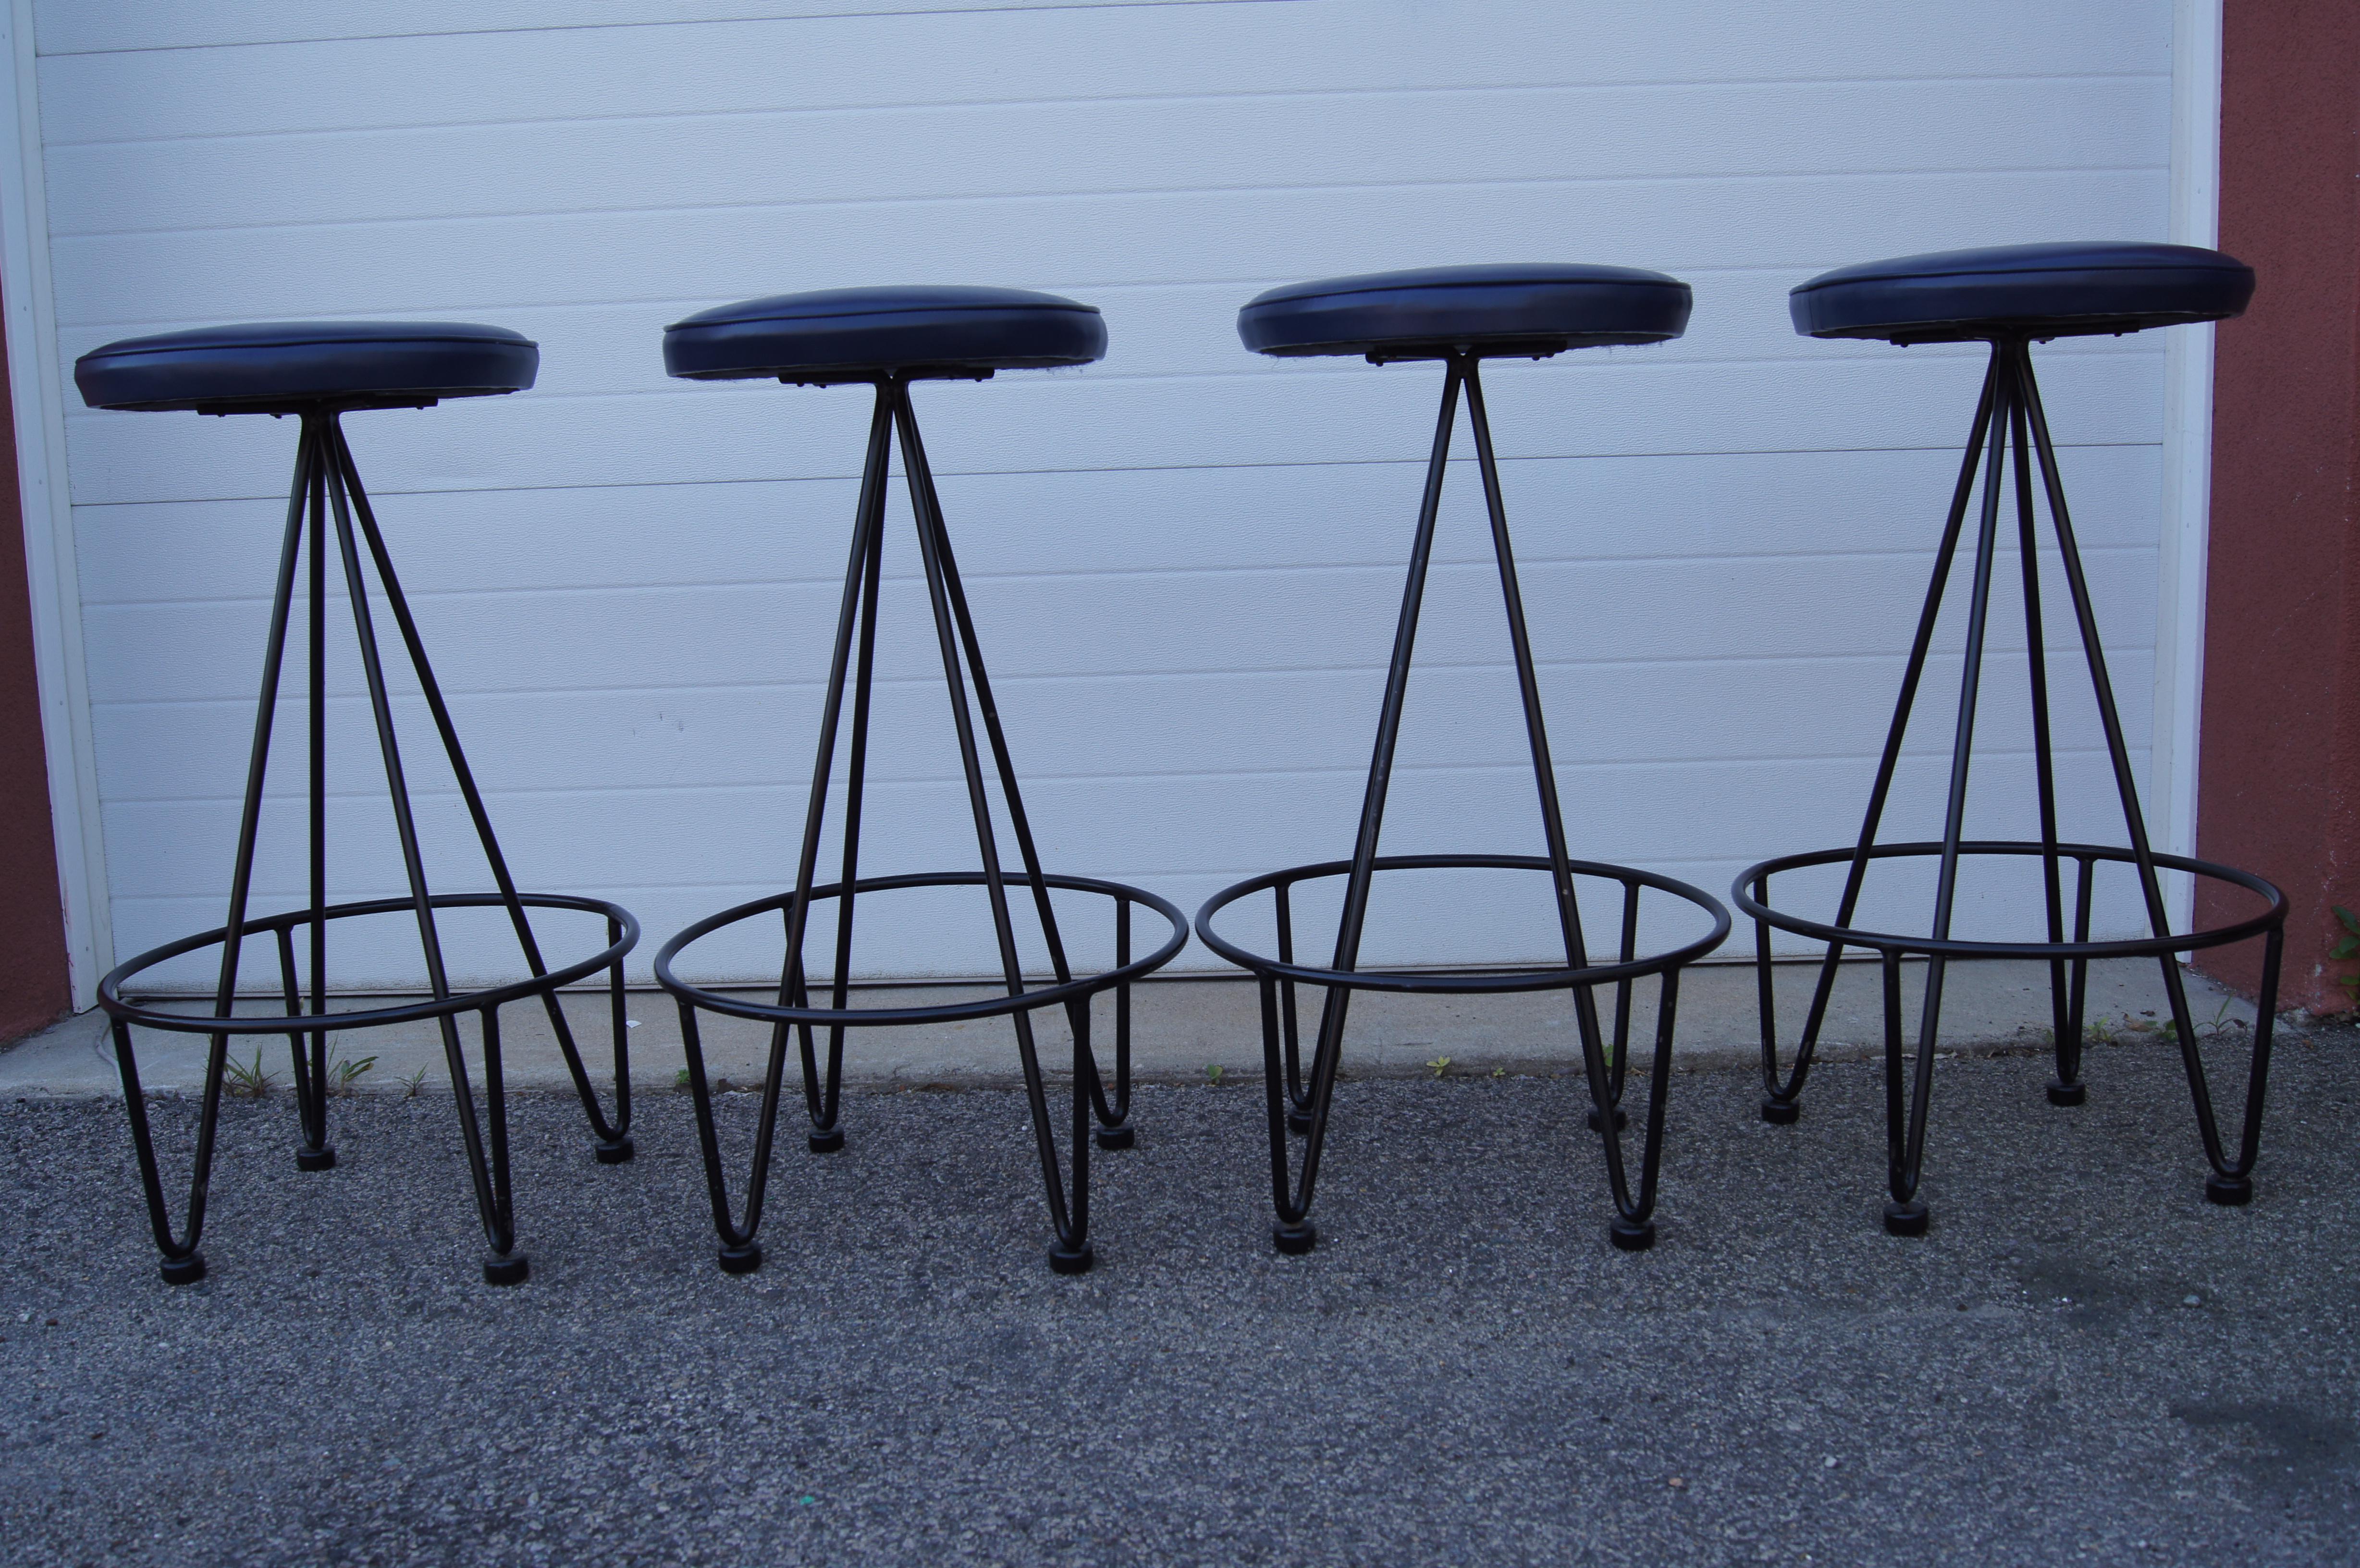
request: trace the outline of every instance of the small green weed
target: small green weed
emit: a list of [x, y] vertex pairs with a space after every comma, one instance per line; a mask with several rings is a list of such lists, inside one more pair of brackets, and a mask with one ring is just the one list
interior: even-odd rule
[[[2232, 1002], [2224, 998], [2212, 1018], [2193, 1025], [2193, 1032], [2199, 1040], [2218, 1036], [2227, 1029], [2245, 1028], [2245, 1021], [2230, 1017]], [[2178, 1030], [2176, 1020], [2168, 1020], [2159, 1027], [2163, 1039], [2177, 1043]]]
[[1446, 1055], [1428, 1060], [1425, 1064], [1433, 1071], [1433, 1074], [1436, 1079], [1442, 1078], [1451, 1064], [1452, 1059]]
[[224, 1087], [226, 1093], [242, 1097], [259, 1099], [268, 1095], [274, 1084], [274, 1075], [264, 1067], [261, 1049], [257, 1045], [252, 1063], [241, 1062], [233, 1055], [225, 1058]]
[[[2329, 952], [2329, 958], [2334, 962], [2346, 962], [2360, 954], [2360, 916], [2344, 906], [2333, 906], [2333, 912], [2344, 933]], [[2336, 977], [2336, 984], [2355, 993], [2355, 998], [2360, 998], [2360, 974]]]
[[399, 1081], [404, 1085], [404, 1098], [415, 1097], [420, 1094], [428, 1075], [428, 1069], [421, 1067], [412, 1073], [403, 1077]]
[[333, 1097], [350, 1097], [359, 1078], [372, 1071], [377, 1060], [374, 1054], [357, 1059], [331, 1058], [327, 1064], [325, 1093]]
[[1205, 1071], [1209, 1086], [1218, 1087], [1222, 1083], [1224, 1070], [1220, 1063], [1207, 1064]]
[[676, 1071], [672, 1087], [676, 1093], [689, 1093], [691, 1088], [691, 1073], [685, 1066]]

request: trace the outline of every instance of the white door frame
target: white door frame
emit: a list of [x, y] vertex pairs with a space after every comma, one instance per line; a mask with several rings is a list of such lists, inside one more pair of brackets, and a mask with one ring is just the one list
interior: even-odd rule
[[93, 1005], [97, 981], [115, 963], [64, 438], [64, 395], [57, 349], [31, 0], [9, 0], [0, 17], [5, 35], [0, 125], [0, 308], [5, 311], [6, 355], [49, 802], [73, 1004], [78, 1010]]
[[[2167, 336], [2162, 528], [2159, 537], [2158, 645], [2149, 794], [2152, 837], [2158, 850], [2184, 855], [2195, 855], [2212, 423], [2213, 329], [2210, 324], [2172, 330]], [[2223, 0], [2174, 0], [2169, 237], [2175, 243], [2210, 247], [2217, 245]], [[2168, 885], [2176, 928], [2187, 930], [2192, 919], [2193, 882], [2175, 877]]]

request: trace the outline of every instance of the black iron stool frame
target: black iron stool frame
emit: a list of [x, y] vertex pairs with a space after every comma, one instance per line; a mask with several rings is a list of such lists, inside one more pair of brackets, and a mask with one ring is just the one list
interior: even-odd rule
[[[1655, 1241], [1655, 1208], [1680, 968], [1719, 945], [1731, 929], [1729, 911], [1702, 890], [1654, 873], [1570, 858], [1480, 375], [1482, 357], [1539, 357], [1534, 348], [1502, 345], [1372, 351], [1371, 362], [1440, 359], [1446, 376], [1352, 859], [1272, 872], [1231, 887], [1209, 898], [1196, 917], [1196, 932], [1214, 952], [1256, 975], [1260, 991], [1277, 1250], [1297, 1256], [1314, 1248], [1317, 1233], [1307, 1218], [1327, 1133], [1350, 994], [1360, 989], [1433, 996], [1567, 989], [1572, 993], [1590, 1104], [1590, 1126], [1602, 1137], [1615, 1212], [1609, 1236], [1622, 1250], [1643, 1250]], [[1547, 857], [1472, 855], [1381, 856], [1377, 852], [1448, 461], [1462, 388], [1478, 458], [1546, 843]], [[1362, 971], [1357, 965], [1369, 898], [1377, 871], [1438, 869], [1536, 870], [1550, 875], [1567, 961], [1565, 968], [1430, 972]], [[1630, 1191], [1621, 1142], [1633, 982], [1650, 974], [1662, 976], [1639, 1190]], [[1297, 883], [1341, 875], [1348, 879], [1332, 964], [1324, 969], [1295, 963], [1291, 891]], [[1641, 888], [1672, 894], [1708, 912], [1710, 932], [1670, 952], [1641, 959], [1636, 951]], [[1613, 880], [1623, 887], [1617, 962], [1591, 963], [1576, 896], [1576, 877]], [[1279, 953], [1273, 959], [1229, 942], [1214, 930], [1212, 918], [1225, 907], [1266, 888], [1273, 897]], [[1326, 991], [1308, 1085], [1303, 1083], [1295, 999], [1298, 983]], [[1610, 983], [1617, 989], [1612, 1048], [1602, 1034], [1593, 992]], [[1289, 1132], [1306, 1134], [1300, 1180], [1290, 1180]]]
[[[1883, 985], [1889, 1189], [1884, 1225], [1894, 1235], [1924, 1235], [1929, 1219], [1919, 1192], [1941, 992], [1950, 960], [2036, 959], [2049, 964], [2056, 1074], [2046, 1092], [2052, 1105], [2077, 1106], [2087, 1099], [2081, 1073], [2087, 966], [2093, 958], [2158, 958], [2204, 1149], [2212, 1170], [2205, 1192], [2217, 1204], [2251, 1201], [2288, 907], [2283, 893], [2259, 876], [2151, 849], [2030, 353], [2031, 334], [1994, 334], [1989, 366], [1860, 835], [1854, 847], [1767, 859], [1740, 875], [1732, 896], [1755, 925], [1766, 1122], [1793, 1124], [1845, 947], [1876, 953]], [[1962, 825], [2005, 473], [2013, 452], [2041, 836], [2038, 842], [1964, 840]], [[2031, 469], [2038, 464], [2130, 842], [2128, 849], [2059, 840]], [[1981, 465], [1981, 514], [1942, 841], [1878, 845], [1875, 841]], [[2176, 955], [2258, 937], [2266, 943], [2241, 1137], [2234, 1159], [2225, 1152]], [[2038, 856], [2044, 865], [2046, 942], [1968, 942], [1949, 936], [1961, 860], [1976, 856]], [[1870, 863], [1884, 858], [1940, 858], [1930, 936], [1859, 931], [1851, 925]], [[1829, 942], [1790, 1073], [1781, 1077], [1775, 1030], [1772, 928]], [[2242, 887], [2265, 900], [2261, 912], [2225, 927], [2172, 935], [2157, 872], [2164, 869]], [[2094, 870], [2105, 861], [2136, 866], [2152, 936], [2122, 941], [2089, 941]], [[1770, 907], [1770, 878], [1780, 872], [1842, 862], [1849, 866], [1833, 922], [1811, 921]], [[1905, 1065], [1900, 963], [1910, 953], [1927, 958], [1925, 994], [1914, 1063]], [[2072, 934], [2068, 940], [2060, 870], [2069, 860], [2077, 867]]]
[[[873, 384], [875, 401], [793, 891], [734, 907], [687, 927], [657, 953], [653, 973], [677, 1001], [722, 1269], [750, 1273], [763, 1259], [757, 1238], [770, 1168], [790, 1029], [799, 1043], [811, 1151], [841, 1150], [841, 1070], [846, 1029], [1011, 1017], [1055, 1238], [1048, 1258], [1057, 1273], [1082, 1273], [1095, 1261], [1088, 1237], [1088, 1152], [1093, 1115], [1100, 1149], [1130, 1148], [1131, 983], [1170, 961], [1186, 942], [1186, 917], [1168, 901], [1135, 887], [1043, 872], [908, 392], [912, 380], [989, 379], [990, 371], [962, 367], [810, 377], [813, 384]], [[890, 450], [897, 434], [983, 870], [861, 879], [858, 869]], [[1007, 996], [932, 1007], [860, 1009], [847, 1006], [857, 898], [896, 889], [975, 886], [987, 888]], [[772, 1025], [741, 1225], [732, 1214], [697, 1017], [699, 1007]], [[776, 911], [783, 920], [785, 942], [777, 1004], [756, 1002], [679, 980], [672, 964], [684, 948], [716, 930]], [[970, 681], [1054, 973], [1055, 984], [1027, 990], [966, 688]], [[1030, 1013], [1051, 1005], [1065, 1007], [1073, 1040], [1071, 1186], [1063, 1178]], [[1050, 898], [1052, 888], [1103, 896], [1115, 904], [1115, 968], [1078, 978], [1072, 970]], [[853, 684], [841, 874], [836, 884], [814, 885], [847, 674]], [[813, 1007], [802, 953], [813, 904], [839, 900], [829, 1007]], [[1115, 991], [1115, 1087], [1109, 1096], [1090, 1041], [1092, 996]], [[1146, 957], [1132, 959], [1131, 907], [1142, 903], [1171, 921], [1172, 936]], [[828, 1029], [824, 1071], [813, 1031]]]
[[[146, 952], [111, 970], [97, 987], [112, 1035], [163, 1279], [177, 1285], [203, 1278], [201, 1241], [230, 1037], [282, 1033], [288, 1037], [302, 1140], [296, 1160], [302, 1171], [329, 1170], [337, 1160], [327, 1139], [327, 1033], [434, 1018], [442, 1035], [479, 1219], [490, 1249], [482, 1271], [491, 1284], [521, 1283], [530, 1265], [517, 1250], [497, 1009], [526, 996], [541, 996], [576, 1092], [587, 1112], [602, 1164], [632, 1158], [623, 959], [637, 941], [637, 921], [621, 907], [591, 898], [518, 892], [339, 423], [344, 410], [421, 405], [417, 397], [354, 397], [240, 410], [298, 415], [300, 426], [224, 926]], [[330, 511], [410, 893], [409, 898], [330, 905], [326, 900], [325, 768], [326, 550]], [[359, 550], [365, 543], [495, 880], [497, 894], [432, 894], [426, 880]], [[246, 913], [299, 556], [307, 559], [309, 907], [257, 920]], [[157, 1160], [130, 1027], [211, 1036], [184, 1236], [175, 1235]], [[327, 929], [332, 920], [407, 911], [415, 915], [432, 999], [374, 1010], [327, 1010]], [[498, 906], [507, 909], [531, 975], [506, 985], [453, 994], [445, 971], [434, 910]], [[556, 991], [606, 969], [613, 1040], [615, 1115], [603, 1112]], [[126, 1001], [123, 987], [157, 964], [217, 944], [224, 950], [211, 1018]], [[608, 944], [594, 956], [552, 971], [545, 964], [527, 908], [585, 911], [606, 919]], [[234, 1014], [240, 958], [246, 939], [267, 934], [276, 942], [285, 1016]], [[476, 1108], [455, 1018], [464, 1011], [479, 1017], [489, 1138]], [[294, 931], [309, 931], [309, 1009], [296, 964]]]

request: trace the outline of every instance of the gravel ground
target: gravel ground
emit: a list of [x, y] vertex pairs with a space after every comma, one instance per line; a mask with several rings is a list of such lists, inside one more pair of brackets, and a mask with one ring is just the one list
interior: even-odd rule
[[[1138, 1148], [1098, 1160], [1098, 1270], [1054, 1278], [1020, 1098], [996, 1090], [863, 1095], [849, 1105], [849, 1150], [815, 1158], [787, 1143], [756, 1276], [717, 1271], [685, 1100], [663, 1094], [643, 1107], [637, 1162], [596, 1167], [572, 1105], [531, 1097], [516, 1107], [529, 1285], [483, 1286], [448, 1105], [367, 1097], [338, 1104], [338, 1169], [298, 1174], [289, 1100], [228, 1110], [202, 1285], [158, 1282], [118, 1105], [82, 1101], [0, 1106], [0, 1203], [16, 1214], [0, 1294], [0, 1558], [20, 1563], [2315, 1563], [2360, 1561], [2353, 1171], [2360, 1041], [2324, 1034], [2282, 1051], [2255, 1204], [2210, 1207], [2176, 1056], [2152, 1043], [2093, 1051], [2087, 1107], [2049, 1108], [2034, 1058], [1940, 1063], [1923, 1240], [1881, 1234], [1881, 1087], [1866, 1066], [1824, 1068], [1797, 1127], [1762, 1125], [1751, 1075], [1706, 1070], [1675, 1075], [1660, 1244], [1636, 1257], [1606, 1248], [1601, 1165], [1574, 1082], [1513, 1078], [1344, 1084], [1311, 1257], [1282, 1258], [1269, 1247], [1259, 1085], [1142, 1090]], [[159, 1106], [183, 1171], [191, 1107]], [[723, 1102], [744, 1137], [752, 1099]]]

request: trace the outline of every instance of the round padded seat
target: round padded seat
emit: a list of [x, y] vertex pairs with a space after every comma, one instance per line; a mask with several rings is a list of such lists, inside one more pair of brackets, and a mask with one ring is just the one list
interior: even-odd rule
[[533, 387], [538, 368], [538, 345], [518, 332], [492, 326], [448, 322], [317, 321], [260, 323], [206, 328], [120, 341], [85, 354], [75, 364], [75, 382], [88, 407], [137, 410], [262, 411], [323, 402], [347, 408], [427, 406], [442, 398], [510, 393]]
[[1482, 354], [1546, 356], [1574, 347], [1659, 343], [1682, 335], [1693, 303], [1688, 285], [1659, 273], [1619, 267], [1541, 263], [1418, 268], [1282, 286], [1257, 296], [1238, 313], [1238, 333], [1248, 349], [1277, 356], [1364, 354], [1376, 359], [1426, 357], [1463, 346]]
[[1097, 308], [1043, 292], [969, 286], [911, 286], [832, 289], [762, 298], [707, 310], [666, 328], [663, 348], [666, 369], [672, 376], [699, 379], [771, 377], [797, 385], [873, 379], [880, 375], [933, 371], [985, 375], [1002, 369], [1076, 366], [1102, 358], [1108, 335]]
[[1790, 314], [1798, 333], [1821, 338], [1867, 338], [1904, 343], [2022, 336], [2043, 340], [2062, 336], [2130, 332], [2152, 327], [2224, 319], [2242, 313], [2256, 286], [2252, 268], [2222, 253], [2196, 247], [2146, 242], [2072, 242], [1983, 248], [1918, 255], [1846, 267], [1813, 278], [1790, 292]]

